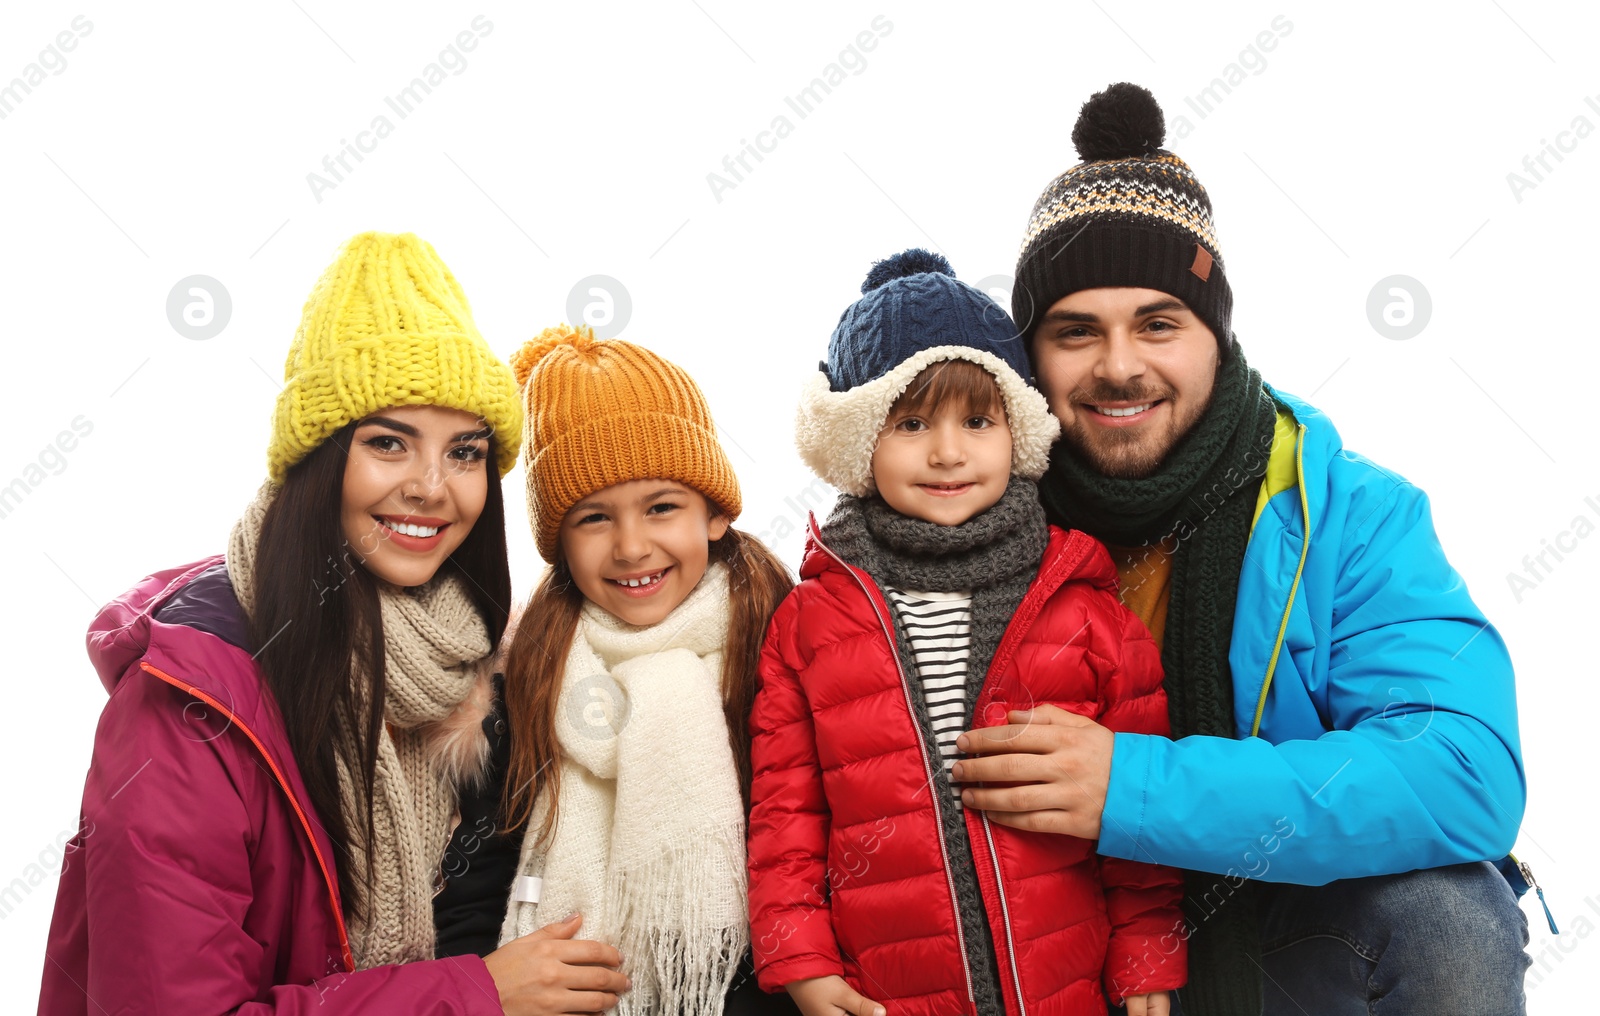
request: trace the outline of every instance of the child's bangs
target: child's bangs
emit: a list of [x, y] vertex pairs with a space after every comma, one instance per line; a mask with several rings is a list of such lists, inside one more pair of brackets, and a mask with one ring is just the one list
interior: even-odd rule
[[919, 373], [891, 408], [890, 418], [912, 415], [926, 415], [942, 407], [952, 405], [960, 407], [967, 413], [1005, 419], [1004, 401], [997, 382], [991, 373], [980, 365], [966, 359], [949, 359], [932, 364]]

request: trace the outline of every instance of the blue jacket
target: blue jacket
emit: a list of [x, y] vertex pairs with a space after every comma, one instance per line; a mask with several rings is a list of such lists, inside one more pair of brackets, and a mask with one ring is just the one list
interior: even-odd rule
[[1346, 449], [1329, 418], [1308, 404], [1274, 390], [1282, 409], [1239, 583], [1231, 646], [1236, 740], [1199, 735], [1179, 740], [1117, 732], [1098, 851], [1104, 855], [1272, 881], [1317, 885], [1344, 878], [1387, 874], [1504, 856], [1515, 841], [1525, 802], [1512, 666], [1504, 642], [1473, 602], [1437, 539], [1426, 494], [1403, 478]]

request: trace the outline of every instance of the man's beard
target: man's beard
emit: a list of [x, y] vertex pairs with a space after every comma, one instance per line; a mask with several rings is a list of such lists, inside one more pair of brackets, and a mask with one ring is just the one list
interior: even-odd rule
[[[1146, 426], [1124, 428], [1104, 427], [1085, 419], [1063, 429], [1062, 439], [1078, 459], [1105, 476], [1117, 479], [1144, 479], [1156, 472], [1170, 452], [1203, 416], [1209, 405], [1215, 387], [1196, 408], [1180, 419], [1175, 413], [1175, 390], [1168, 386], [1148, 386], [1140, 383], [1118, 386], [1101, 380], [1089, 388], [1075, 388], [1067, 398], [1081, 416], [1098, 412], [1088, 404], [1109, 402], [1140, 403], [1166, 401], [1170, 415], [1159, 431]], [[1094, 434], [1094, 440], [1085, 439], [1088, 434]]]

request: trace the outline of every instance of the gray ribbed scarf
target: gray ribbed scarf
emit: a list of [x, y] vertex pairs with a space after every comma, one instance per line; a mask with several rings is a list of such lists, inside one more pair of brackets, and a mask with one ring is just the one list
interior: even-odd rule
[[[967, 686], [967, 727], [971, 728], [973, 707], [1004, 632], [1039, 569], [1048, 540], [1048, 526], [1035, 482], [1013, 475], [999, 502], [958, 526], [945, 526], [901, 515], [876, 496], [863, 498], [842, 495], [821, 531], [824, 541], [844, 560], [867, 572], [880, 587], [947, 592], [970, 590], [972, 598]], [[948, 778], [936, 754], [930, 791], [938, 807], [960, 911], [978, 1016], [1004, 1016], [1004, 997], [963, 817], [956, 807]], [[895, 624], [897, 651], [906, 675], [917, 673], [899, 612], [891, 609]], [[929, 746], [936, 744], [922, 695], [911, 694], [924, 740]]]
[[[1156, 544], [1168, 536], [1177, 539], [1162, 656], [1173, 738], [1199, 734], [1233, 738], [1233, 682], [1228, 658], [1238, 587], [1258, 489], [1269, 459], [1277, 410], [1260, 377], [1235, 345], [1218, 369], [1212, 401], [1199, 422], [1179, 441], [1153, 475], [1135, 480], [1105, 477], [1064, 440], [1056, 445], [1040, 489], [1050, 520], [1113, 544], [1131, 546]], [[1194, 931], [1189, 940], [1189, 984], [1178, 993], [1186, 1016], [1255, 1016], [1263, 1009], [1259, 933], [1250, 882], [1233, 891], [1223, 875], [1186, 871], [1185, 911]], [[1210, 910], [1204, 903], [1208, 897], [1222, 896], [1226, 904]]]

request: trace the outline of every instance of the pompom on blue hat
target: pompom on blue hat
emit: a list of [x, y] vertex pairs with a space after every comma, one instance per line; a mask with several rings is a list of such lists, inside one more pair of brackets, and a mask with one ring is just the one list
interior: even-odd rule
[[874, 264], [862, 285], [862, 297], [843, 312], [829, 342], [827, 357], [804, 389], [797, 418], [796, 441], [802, 457], [818, 476], [842, 492], [862, 496], [872, 493], [871, 456], [891, 407], [923, 370], [940, 361], [962, 359], [976, 363], [993, 374], [1002, 395], [1013, 440], [1013, 472], [1036, 480], [1046, 469], [1050, 447], [1061, 431], [1043, 396], [1033, 386], [1024, 342], [1007, 312], [983, 291], [958, 280], [949, 262], [940, 254], [913, 248]]

